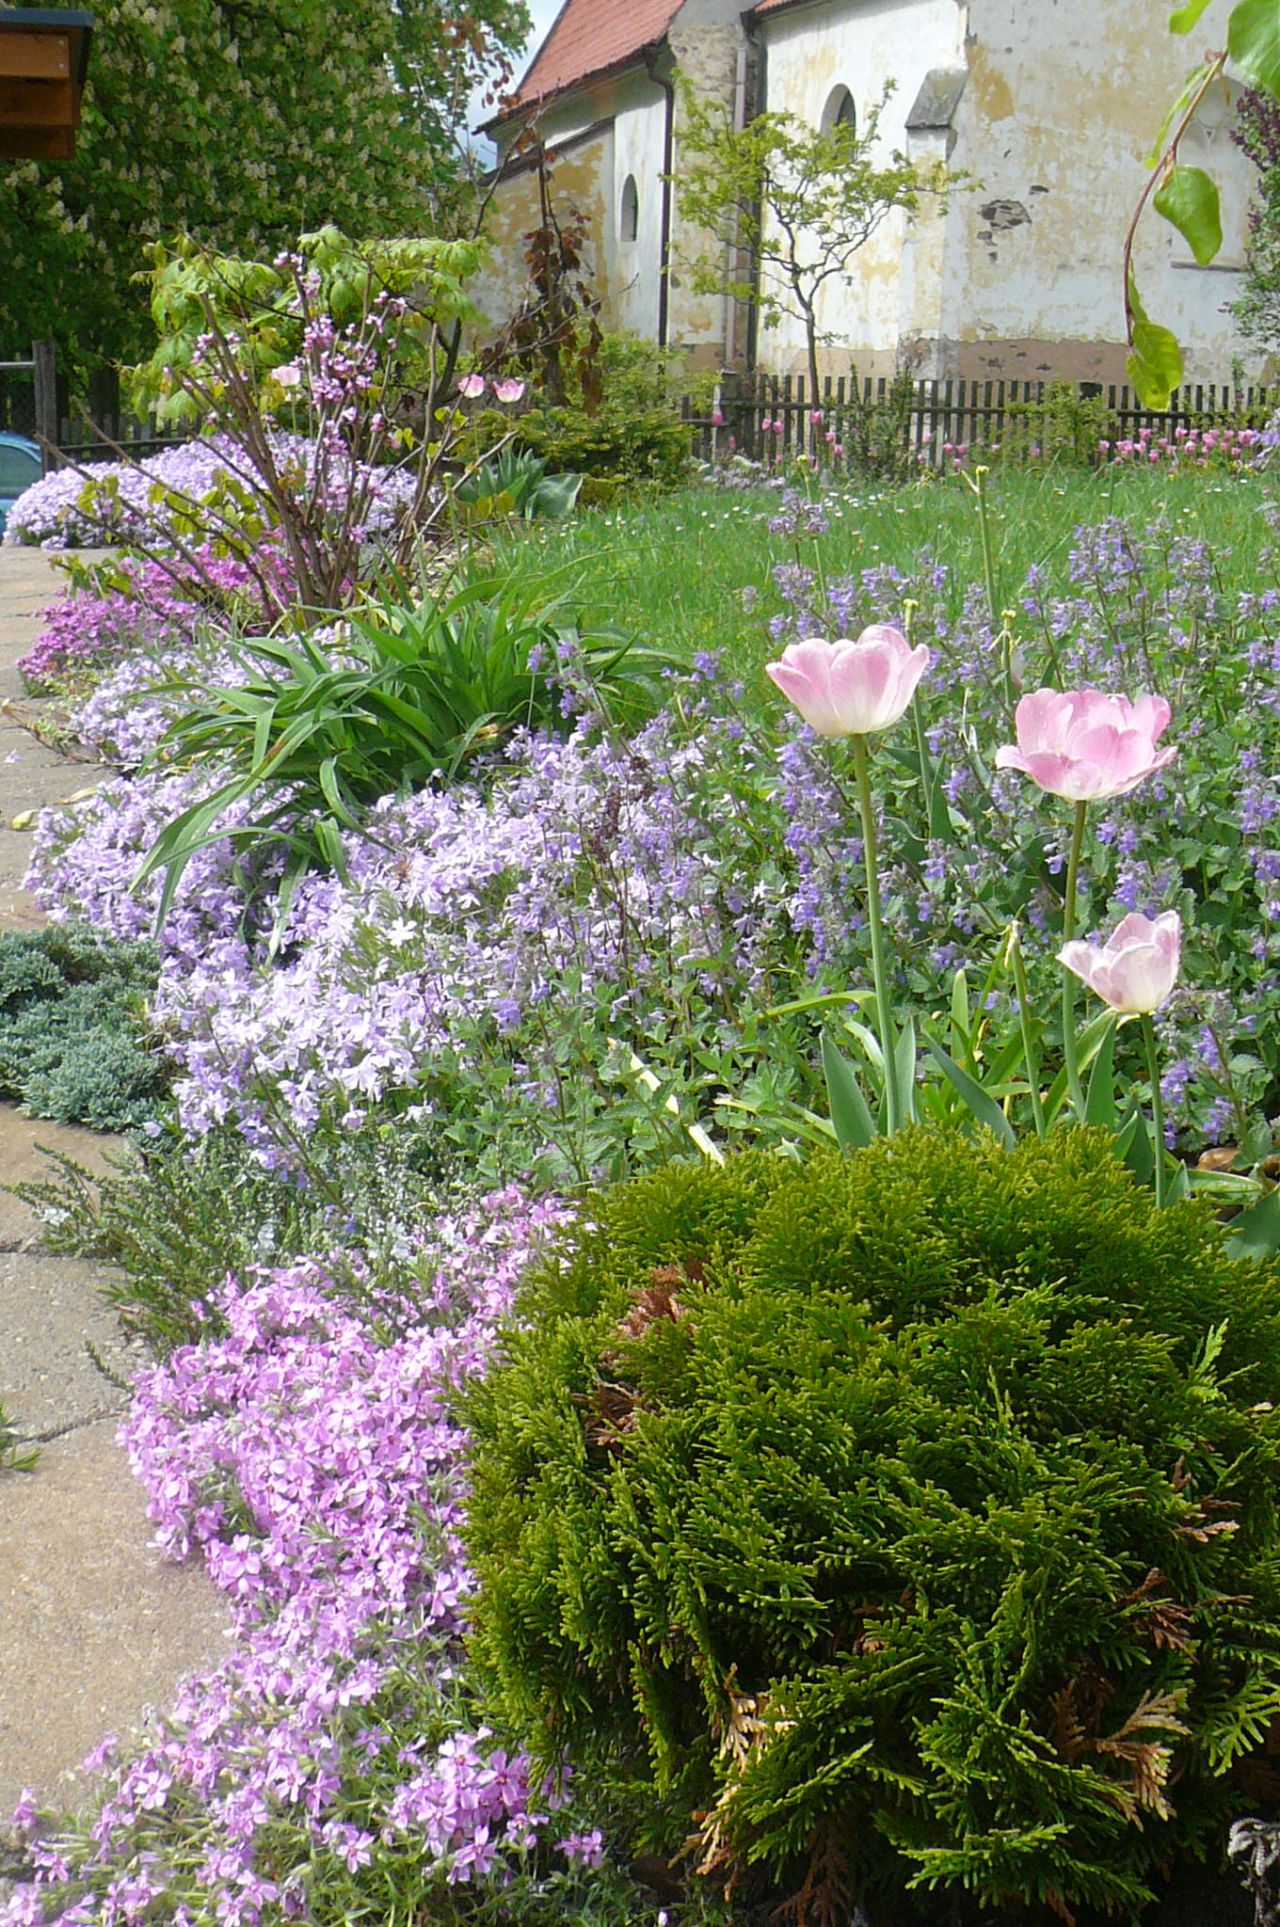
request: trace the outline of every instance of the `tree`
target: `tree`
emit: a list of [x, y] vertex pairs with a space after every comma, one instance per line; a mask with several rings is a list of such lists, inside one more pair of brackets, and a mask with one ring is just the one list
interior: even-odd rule
[[1249, 243], [1242, 296], [1231, 307], [1244, 333], [1264, 348], [1280, 348], [1280, 100], [1252, 89], [1241, 98], [1232, 137], [1259, 169], [1259, 178], [1249, 214]]
[[878, 130], [887, 94], [872, 108], [860, 130], [842, 121], [819, 130], [786, 113], [763, 113], [738, 130], [724, 106], [699, 99], [687, 84], [682, 89], [681, 165], [676, 181], [681, 216], [712, 236], [712, 247], [690, 255], [684, 263], [696, 291], [725, 294], [754, 306], [767, 327], [788, 315], [801, 320], [805, 333], [811, 398], [818, 395], [818, 344], [832, 337], [820, 328], [820, 298], [827, 283], [845, 275], [853, 258], [896, 209], [912, 217], [925, 197], [942, 195], [945, 172], [935, 164], [920, 167], [898, 151], [878, 160]]
[[[1200, 266], [1213, 262], [1223, 242], [1218, 185], [1205, 170], [1181, 163], [1179, 147], [1207, 93], [1223, 79], [1229, 62], [1256, 91], [1260, 104], [1280, 99], [1280, 0], [1237, 0], [1227, 19], [1226, 47], [1206, 52], [1168, 111], [1147, 161], [1151, 175], [1131, 218], [1123, 249], [1122, 271], [1131, 382], [1144, 406], [1165, 408], [1184, 377], [1181, 351], [1174, 333], [1150, 319], [1140, 296], [1133, 265], [1135, 237], [1147, 202], [1182, 234]], [[1211, 0], [1170, 0], [1169, 31], [1184, 36], [1194, 31]], [[1280, 262], [1257, 254], [1260, 238], [1267, 243], [1264, 181], [1263, 227], [1255, 226], [1253, 247], [1262, 279], [1275, 275]], [[1259, 139], [1265, 151], [1267, 139], [1259, 127]], [[1242, 313], [1242, 325], [1253, 332]]]
[[100, 0], [76, 157], [60, 165], [27, 161], [0, 170], [0, 352], [20, 352], [33, 337], [53, 337], [69, 363], [137, 359], [149, 345], [146, 294], [131, 283], [147, 244], [186, 233], [208, 246], [253, 257], [295, 243], [299, 232], [333, 222], [355, 238], [438, 230], [451, 218], [461, 163], [456, 133], [467, 93], [493, 57], [500, 67], [528, 29], [524, 0]]

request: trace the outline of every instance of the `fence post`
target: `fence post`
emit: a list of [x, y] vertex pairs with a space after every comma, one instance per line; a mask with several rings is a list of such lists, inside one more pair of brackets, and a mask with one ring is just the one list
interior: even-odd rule
[[41, 447], [43, 472], [48, 473], [55, 465], [55, 451], [58, 438], [58, 412], [55, 343], [47, 338], [33, 342], [32, 355], [34, 374], [35, 432]]

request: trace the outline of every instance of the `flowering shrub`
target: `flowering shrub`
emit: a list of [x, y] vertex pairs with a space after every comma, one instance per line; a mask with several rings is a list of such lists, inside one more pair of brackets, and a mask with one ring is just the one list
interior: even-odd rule
[[422, 1908], [443, 1919], [449, 1890], [518, 1878], [529, 1889], [567, 1889], [566, 1867], [600, 1858], [599, 1834], [574, 1828], [557, 1791], [479, 1723], [458, 1660], [473, 1582], [459, 1542], [467, 1438], [450, 1412], [455, 1388], [482, 1368], [519, 1276], [566, 1212], [509, 1190], [423, 1235], [395, 1280], [373, 1274], [358, 1254], [264, 1269], [210, 1291], [207, 1312], [219, 1335], [180, 1349], [140, 1376], [123, 1436], [166, 1553], [180, 1559], [199, 1555], [229, 1604], [235, 1646], [222, 1666], [187, 1683], [143, 1750], [120, 1758], [108, 1740], [92, 1761], [104, 1775], [99, 1813], [82, 1831], [52, 1835], [27, 1803], [21, 1811], [33, 1840], [37, 1882], [8, 1905], [8, 1927], [48, 1920], [214, 1917], [229, 1924], [310, 1917], [313, 1894], [332, 1910], [341, 1893], [346, 1917]]

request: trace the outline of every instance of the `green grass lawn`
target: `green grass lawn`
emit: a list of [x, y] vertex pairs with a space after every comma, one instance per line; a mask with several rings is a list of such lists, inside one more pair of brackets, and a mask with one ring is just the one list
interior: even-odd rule
[[[584, 513], [568, 524], [532, 524], [527, 537], [550, 563], [569, 563], [591, 617], [657, 639], [691, 657], [700, 650], [724, 650], [727, 660], [749, 678], [774, 652], [765, 624], [778, 603], [769, 583], [772, 565], [798, 558], [831, 576], [852, 574], [885, 563], [911, 573], [925, 554], [951, 568], [953, 598], [984, 578], [977, 499], [966, 478], [950, 474], [895, 489], [851, 489], [828, 503], [831, 527], [824, 537], [796, 542], [768, 531], [780, 501], [776, 489], [749, 493], [693, 488], [648, 501]], [[1260, 511], [1271, 486], [1258, 477], [1211, 472], [996, 470], [987, 479], [999, 603], [1015, 605], [1029, 565], [1042, 565], [1056, 585], [1066, 582], [1072, 532], [1079, 524], [1121, 515], [1140, 532], [1162, 514], [1177, 531], [1209, 543], [1225, 584], [1243, 587], [1256, 575], [1259, 551], [1273, 539]], [[755, 611], [744, 608], [744, 589], [757, 592]]]

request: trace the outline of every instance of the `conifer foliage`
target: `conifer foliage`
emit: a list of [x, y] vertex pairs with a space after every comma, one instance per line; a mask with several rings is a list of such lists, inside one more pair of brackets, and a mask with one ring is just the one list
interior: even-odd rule
[[676, 1166], [599, 1197], [567, 1248], [529, 1283], [499, 1361], [467, 1399], [475, 1444], [470, 1546], [481, 1578], [473, 1646], [498, 1714], [552, 1761], [565, 1753], [630, 1821], [635, 1848], [672, 1854], [730, 1889], [738, 1906], [783, 1901], [795, 1922], [887, 1921], [956, 1921], [977, 1906], [1007, 1920], [1131, 1918], [1188, 1857], [1218, 1858], [1228, 1816], [1280, 1791], [1264, 1745], [1280, 1705], [1280, 1269], [1231, 1261], [1212, 1220], [1189, 1202], [1159, 1212], [1116, 1162], [1103, 1134], [1080, 1128], [1014, 1151], [927, 1130], [801, 1165], [760, 1152], [734, 1157], [724, 1169]]

